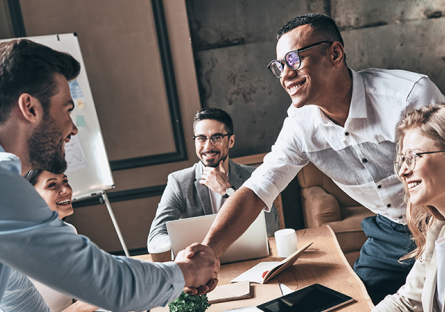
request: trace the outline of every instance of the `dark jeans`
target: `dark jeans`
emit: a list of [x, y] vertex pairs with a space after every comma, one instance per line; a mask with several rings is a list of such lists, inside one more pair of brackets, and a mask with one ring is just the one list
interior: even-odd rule
[[361, 224], [365, 233], [368, 238], [361, 250], [359, 259], [354, 263], [354, 270], [362, 280], [374, 304], [380, 302], [386, 295], [396, 293], [399, 288], [405, 284], [406, 277], [414, 263], [414, 259], [405, 260], [401, 263], [397, 261], [407, 253], [415, 248], [415, 244], [412, 240], [411, 234], [407, 226], [395, 223], [383, 216], [379, 215], [371, 217], [365, 218]]

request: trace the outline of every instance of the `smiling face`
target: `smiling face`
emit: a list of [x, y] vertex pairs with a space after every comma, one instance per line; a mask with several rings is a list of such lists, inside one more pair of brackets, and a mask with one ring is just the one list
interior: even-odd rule
[[[233, 134], [230, 138], [226, 135], [223, 139], [221, 145], [217, 146], [213, 145], [210, 139], [207, 139], [204, 145], [199, 144], [195, 140], [195, 145], [196, 153], [198, 157], [206, 167], [217, 167], [222, 159], [224, 161], [228, 158], [229, 149], [233, 147], [235, 141], [235, 137]], [[195, 126], [195, 136], [203, 135], [209, 138], [213, 135], [218, 134], [227, 134], [224, 124], [218, 121], [210, 119], [206, 119], [198, 122]]]
[[47, 170], [54, 173], [60, 173], [65, 171], [67, 166], [65, 159], [65, 151], [64, 147], [65, 143], [69, 142], [71, 136], [77, 134], [78, 130], [74, 124], [70, 116], [71, 112], [74, 108], [74, 104], [71, 98], [69, 86], [65, 77], [59, 74], [54, 75], [57, 87], [57, 93], [51, 98], [48, 112], [37, 127], [28, 141], [29, 147], [29, 158], [32, 168], [39, 168]]
[[[414, 170], [409, 170], [405, 163], [401, 168], [399, 174], [403, 181], [408, 186], [409, 198], [410, 202], [415, 205], [430, 205], [434, 207], [445, 217], [445, 193], [443, 190], [445, 183], [445, 153], [428, 154], [421, 155], [416, 158], [416, 162]], [[436, 151], [441, 150], [434, 143], [434, 141], [422, 135], [417, 128], [412, 128], [406, 132], [403, 142], [403, 146], [402, 155], [409, 149], [417, 153]]]
[[54, 174], [47, 171], [43, 171], [37, 178], [36, 183], [34, 186], [36, 190], [49, 206], [51, 210], [58, 212], [60, 220], [61, 219], [74, 213], [71, 201], [72, 197], [72, 189], [68, 182], [67, 176], [63, 174]]
[[[325, 101], [330, 102], [332, 98], [328, 101], [329, 89], [329, 83], [332, 78], [331, 73], [332, 64], [329, 60], [329, 52], [324, 57], [319, 50], [319, 46], [300, 52], [301, 65], [299, 69], [294, 71], [285, 65], [279, 82], [288, 93], [292, 100], [293, 105], [298, 108], [308, 104], [314, 104], [323, 107]], [[286, 53], [293, 50], [297, 50], [324, 40], [318, 40], [314, 35], [310, 25], [306, 24], [298, 27], [284, 34], [278, 41], [276, 51], [278, 60], [283, 59]]]

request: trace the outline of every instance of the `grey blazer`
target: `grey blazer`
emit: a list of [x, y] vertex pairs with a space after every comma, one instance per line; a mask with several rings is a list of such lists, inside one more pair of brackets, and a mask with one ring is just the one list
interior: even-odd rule
[[400, 288], [396, 294], [389, 295], [372, 310], [374, 312], [389, 312], [393, 311], [412, 312], [410, 311], [435, 312], [444, 311], [444, 307], [438, 307], [436, 298], [437, 272], [437, 261], [435, 247], [435, 241], [440, 238], [444, 237], [445, 233], [445, 221], [436, 221], [436, 222], [427, 232], [425, 252], [422, 256], [422, 260], [417, 260], [407, 277], [405, 285]]
[[[166, 222], [179, 219], [199, 216], [213, 214], [208, 187], [204, 186], [199, 183], [202, 173], [202, 166], [196, 163], [192, 167], [171, 173], [168, 177], [168, 181], [157, 210], [155, 218], [153, 221], [148, 238], [147, 246], [151, 242], [161, 238], [163, 236], [168, 236]], [[240, 165], [235, 163], [229, 159], [229, 183], [237, 189], [248, 179], [256, 168], [250, 166]], [[266, 218], [266, 224], [268, 236], [273, 236], [274, 232], [279, 229], [279, 223], [278, 214], [274, 205], [270, 212], [265, 214]]]

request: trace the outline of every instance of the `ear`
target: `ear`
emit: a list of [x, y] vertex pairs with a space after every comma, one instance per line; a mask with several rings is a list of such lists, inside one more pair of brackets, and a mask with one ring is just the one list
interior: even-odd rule
[[232, 148], [234, 146], [235, 140], [235, 136], [234, 133], [231, 137], [230, 135], [229, 142], [229, 148]]
[[344, 48], [340, 42], [336, 41], [334, 42], [333, 42], [329, 50], [331, 61], [335, 68], [337, 68], [343, 64], [344, 62], [345, 55], [344, 50]]
[[44, 114], [42, 105], [41, 104], [39, 100], [32, 96], [26, 93], [24, 93], [19, 96], [18, 101], [18, 107], [20, 112], [24, 119], [28, 120], [31, 123], [35, 123], [42, 119]]

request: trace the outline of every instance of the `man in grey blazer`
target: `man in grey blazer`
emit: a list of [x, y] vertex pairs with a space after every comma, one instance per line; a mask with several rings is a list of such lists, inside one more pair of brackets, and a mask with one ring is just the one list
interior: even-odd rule
[[[232, 119], [225, 111], [214, 108], [206, 108], [196, 113], [193, 126], [196, 153], [200, 161], [191, 167], [171, 173], [168, 177], [167, 185], [157, 209], [156, 217], [153, 221], [147, 243], [148, 249], [157, 249], [161, 246], [170, 243], [167, 232], [166, 223], [168, 221], [217, 213], [227, 198], [239, 189], [256, 168], [237, 164], [229, 159], [229, 149], [234, 146], [235, 138]], [[266, 224], [268, 236], [273, 236], [274, 232], [279, 229], [278, 213], [274, 205], [269, 213], [266, 213]]]

